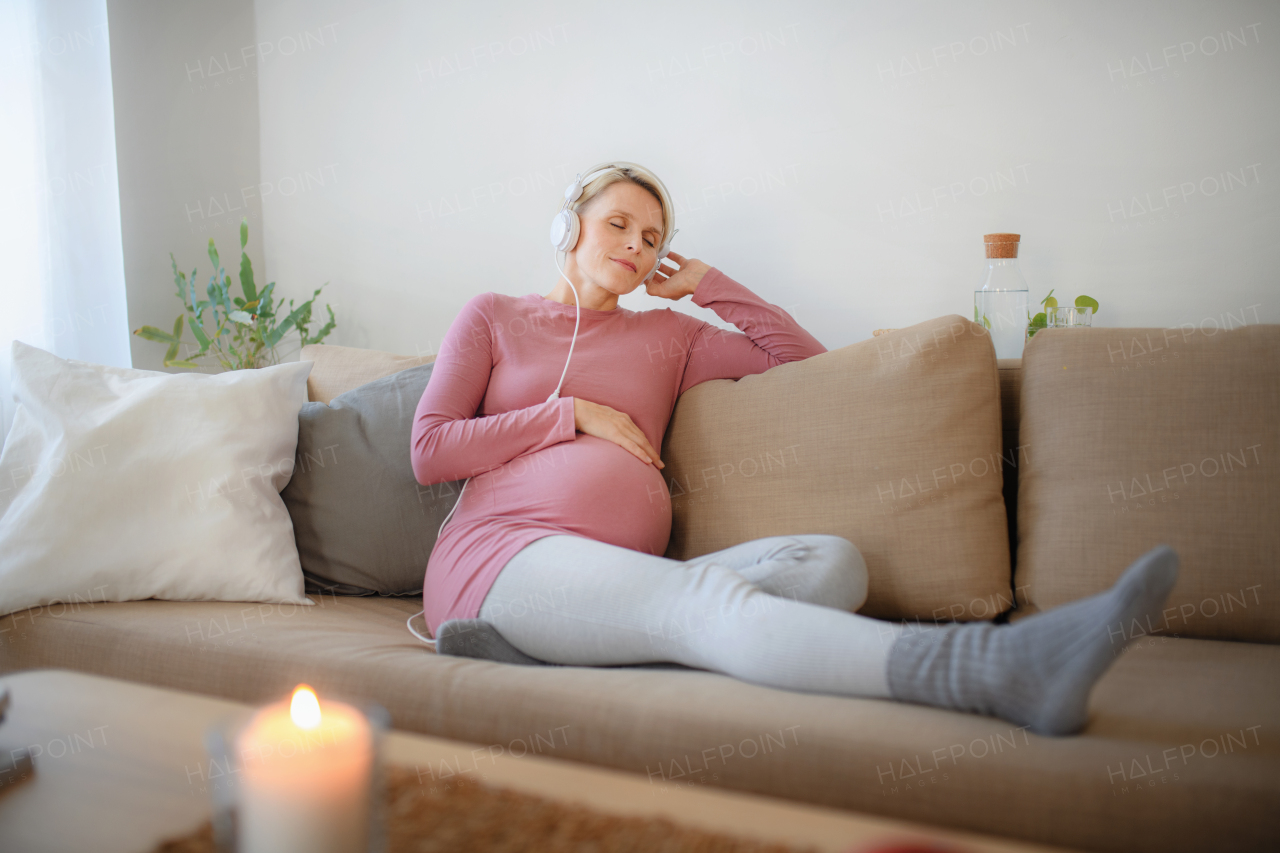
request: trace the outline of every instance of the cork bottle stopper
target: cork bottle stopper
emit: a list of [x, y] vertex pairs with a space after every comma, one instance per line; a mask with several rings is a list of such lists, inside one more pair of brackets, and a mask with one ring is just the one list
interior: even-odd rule
[[1012, 233], [995, 233], [984, 235], [984, 242], [987, 258], [1017, 258], [1020, 239], [1020, 234]]

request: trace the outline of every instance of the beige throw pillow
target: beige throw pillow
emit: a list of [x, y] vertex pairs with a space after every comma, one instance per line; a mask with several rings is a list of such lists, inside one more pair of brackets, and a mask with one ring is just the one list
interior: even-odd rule
[[1043, 329], [1028, 343], [1023, 358], [1020, 440], [1027, 452], [1019, 481], [1017, 580], [1019, 599], [1045, 610], [1108, 588], [1133, 560], [1159, 543], [1169, 543], [1181, 556], [1181, 574], [1161, 619], [1149, 626], [1126, 626], [1131, 633], [1175, 634], [1194, 637], [1280, 642], [1280, 605], [1273, 589], [1280, 555], [1280, 325], [1251, 325], [1231, 330], [1188, 326], [1172, 328]]
[[673, 531], [666, 557], [686, 560], [754, 538], [823, 532], [843, 536], [859, 548], [869, 568], [869, 599], [858, 612], [880, 618], [969, 621], [990, 618], [1012, 606], [1011, 571], [1006, 515], [1002, 498], [1000, 386], [993, 344], [984, 328], [958, 315], [949, 315], [738, 380], [712, 380], [691, 388], [679, 399], [661, 451], [673, 507]]
[[299, 354], [299, 361], [311, 361], [315, 363], [307, 382], [308, 398], [310, 402], [322, 402], [328, 404], [334, 397], [367, 383], [418, 365], [434, 362], [436, 355], [420, 356], [405, 356], [369, 349], [332, 345], [312, 344], [302, 347]]

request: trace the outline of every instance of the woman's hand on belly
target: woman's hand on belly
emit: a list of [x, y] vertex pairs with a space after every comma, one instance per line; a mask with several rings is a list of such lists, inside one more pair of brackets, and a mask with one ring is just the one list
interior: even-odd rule
[[574, 401], [575, 429], [579, 431], [616, 443], [644, 462], [651, 464], [660, 469], [666, 467], [641, 429], [635, 424], [627, 413], [599, 404], [575, 396]]
[[521, 524], [546, 525], [581, 536], [648, 553], [663, 554], [669, 541], [671, 522], [671, 494], [662, 474], [654, 465], [636, 461], [636, 457], [612, 441], [584, 433], [573, 442], [563, 442], [517, 458], [482, 476], [491, 477], [495, 504], [495, 514]]

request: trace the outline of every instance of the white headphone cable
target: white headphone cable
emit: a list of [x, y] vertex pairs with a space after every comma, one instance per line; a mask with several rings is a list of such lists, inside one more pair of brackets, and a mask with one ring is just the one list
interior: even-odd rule
[[[413, 619], [420, 615], [425, 616], [425, 610], [421, 610], [409, 617], [406, 623], [409, 631], [416, 637], [423, 642], [434, 647], [437, 640], [419, 634], [414, 628], [412, 624]], [[459, 493], [458, 501], [454, 505], [443, 521], [438, 531], [437, 538], [437, 543], [442, 529], [451, 517], [460, 502], [466, 487], [469, 483], [470, 477], [468, 477]]]
[[559, 391], [562, 386], [572, 354], [573, 348], [576, 341], [576, 335], [579, 327], [580, 313], [580, 299], [575, 287], [561, 268], [558, 259], [558, 253], [553, 249], [553, 261], [564, 280], [568, 282], [575, 295], [575, 327], [568, 356], [558, 386], [546, 400], [550, 401], [559, 398]]

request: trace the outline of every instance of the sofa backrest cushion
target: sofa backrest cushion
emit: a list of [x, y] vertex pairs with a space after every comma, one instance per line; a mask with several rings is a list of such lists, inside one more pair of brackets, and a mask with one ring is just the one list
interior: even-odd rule
[[1273, 642], [1280, 641], [1280, 604], [1266, 579], [1275, 579], [1280, 553], [1280, 325], [1249, 325], [1231, 330], [1189, 326], [1172, 328], [1043, 329], [1028, 342], [1023, 357], [1020, 439], [1027, 456], [1020, 470], [1016, 583], [1020, 600], [1044, 610], [1104, 590], [1136, 557], [1164, 542], [1180, 554], [1182, 571], [1161, 619], [1151, 626], [1126, 626], [1131, 632]]
[[984, 328], [958, 315], [949, 315], [737, 380], [711, 380], [686, 391], [678, 402], [661, 451], [673, 509], [673, 530], [666, 557], [686, 560], [757, 537], [806, 533], [843, 535], [861, 551], [869, 572], [869, 596], [859, 613], [889, 619], [987, 620], [1012, 606], [1010, 554], [1002, 491], [1000, 386], [993, 343]]
[[310, 344], [300, 348], [299, 361], [313, 361], [314, 365], [307, 384], [309, 402], [327, 403], [340, 394], [375, 380], [415, 366], [434, 362], [436, 355], [418, 356], [404, 356], [382, 351], [353, 347], [319, 344]]

